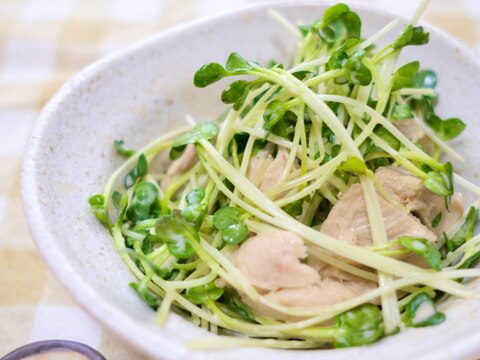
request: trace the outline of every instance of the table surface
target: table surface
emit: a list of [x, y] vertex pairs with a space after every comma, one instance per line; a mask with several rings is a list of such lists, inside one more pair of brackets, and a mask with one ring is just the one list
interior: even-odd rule
[[[148, 359], [101, 326], [77, 305], [49, 271], [37, 251], [26, 224], [21, 201], [19, 175], [23, 151], [31, 128], [41, 108], [64, 82], [83, 67], [104, 55], [162, 30], [193, 19], [213, 16], [266, 1], [260, 0], [135, 0], [0, 0], [0, 340], [0, 357], [17, 347], [33, 341], [61, 338], [86, 343], [102, 352], [109, 359]], [[475, 50], [480, 52], [480, 0], [433, 0], [425, 14], [424, 19], [450, 33]], [[412, 13], [419, 1], [409, 0], [344, 0], [349, 3], [366, 3], [406, 16]]]

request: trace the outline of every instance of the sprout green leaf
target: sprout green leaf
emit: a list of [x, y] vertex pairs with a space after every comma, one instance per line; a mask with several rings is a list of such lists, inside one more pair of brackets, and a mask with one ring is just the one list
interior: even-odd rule
[[121, 193], [117, 191], [114, 191], [112, 195], [112, 202], [114, 206], [118, 213], [118, 210], [119, 212], [121, 207], [121, 203], [122, 197], [123, 197]]
[[223, 66], [217, 63], [210, 63], [205, 65], [204, 65], [195, 73], [194, 78], [194, 85], [197, 87], [202, 88], [212, 84], [220, 80], [225, 77], [229, 76], [229, 74], [223, 67]]
[[400, 149], [401, 145], [400, 141], [386, 129], [381, 125], [377, 125], [375, 128], [374, 133], [378, 136], [382, 138], [382, 140], [386, 142], [389, 146], [398, 151]]
[[337, 316], [336, 321], [336, 326], [339, 330], [334, 342], [334, 347], [339, 348], [364, 345], [372, 343], [380, 339], [384, 334], [381, 324], [381, 313], [377, 306], [370, 304], [365, 304]]
[[234, 317], [251, 322], [253, 321], [253, 317], [247, 306], [241, 301], [238, 295], [231, 289], [227, 288], [224, 292], [218, 303], [227, 314]]
[[480, 261], [480, 251], [477, 251], [472, 255], [467, 258], [459, 267], [459, 269], [465, 269], [475, 267]]
[[342, 15], [350, 11], [350, 10], [349, 6], [343, 3], [339, 3], [332, 6], [331, 6], [324, 11], [322, 17], [322, 22], [326, 24], [331, 23], [331, 22], [336, 20]]
[[462, 120], [458, 118], [450, 118], [443, 120], [438, 116], [434, 114], [432, 114], [425, 119], [427, 123], [442, 140], [450, 140], [455, 138], [461, 134], [464, 130], [466, 126]]
[[346, 4], [338, 4], [331, 7], [325, 11], [321, 22], [316, 24], [312, 27], [312, 31], [318, 35], [323, 42], [329, 46], [341, 43], [351, 38], [356, 39], [360, 39], [361, 21], [358, 15], [350, 10]]
[[181, 157], [186, 148], [187, 145], [181, 145], [183, 146], [173, 147], [171, 148], [169, 153], [169, 157], [172, 161], [177, 159]]
[[292, 73], [292, 75], [296, 78], [300, 80], [305, 80], [315, 76], [315, 73], [311, 71], [305, 70], [301, 70], [303, 71], [297, 71]]
[[114, 141], [114, 147], [118, 154], [122, 155], [126, 157], [129, 157], [135, 154], [137, 152], [136, 151], [125, 147], [125, 145], [124, 140], [120, 139]]
[[439, 227], [438, 226], [441, 221], [442, 217], [442, 212], [439, 212], [434, 218], [432, 221], [431, 226], [433, 228]]
[[235, 75], [246, 74], [250, 70], [257, 66], [255, 63], [247, 61], [237, 53], [231, 53], [226, 64], [226, 68], [217, 63], [210, 63], [203, 66], [194, 74], [194, 86], [202, 88], [208, 86], [226, 77]]
[[244, 103], [247, 96], [250, 90], [251, 82], [243, 80], [239, 80], [230, 84], [228, 88], [222, 92], [221, 97], [223, 103], [229, 104], [233, 104], [233, 109], [238, 111]]
[[413, 118], [413, 112], [411, 107], [407, 104], [396, 104], [393, 110], [392, 117], [395, 120], [409, 119]]
[[439, 251], [434, 244], [428, 243], [427, 239], [423, 238], [414, 237], [408, 236], [403, 236], [398, 239], [399, 244], [410, 251], [416, 254], [421, 255], [434, 270], [439, 271], [441, 270], [441, 255]]
[[204, 216], [205, 216], [207, 210], [206, 197], [205, 190], [198, 188], [189, 192], [186, 197], [187, 206], [181, 213], [184, 219], [189, 222], [194, 224], [196, 229], [199, 229]]
[[207, 122], [201, 123], [196, 125], [191, 131], [175, 139], [173, 146], [175, 148], [198, 142], [201, 139], [209, 140], [216, 136], [219, 130], [218, 125], [213, 122]]
[[286, 112], [286, 109], [283, 104], [280, 100], [274, 100], [269, 103], [266, 108], [263, 115], [264, 123], [264, 129], [267, 130], [267, 133], [271, 131], [280, 120], [282, 119]]
[[297, 116], [292, 112], [287, 110], [281, 118], [271, 129], [271, 133], [277, 135], [286, 139], [292, 140], [295, 130], [295, 125], [297, 121]]
[[304, 37], [311, 31], [312, 25], [299, 25], [297, 27], [300, 32], [303, 38]]
[[360, 174], [365, 174], [367, 170], [366, 164], [359, 158], [355, 156], [351, 156], [339, 166], [339, 170], [359, 175]]
[[185, 220], [177, 210], [172, 215], [164, 216], [159, 218], [155, 226], [156, 234], [157, 237], [166, 244], [169, 251], [172, 255], [179, 259], [187, 259], [191, 257], [195, 254], [194, 245], [199, 242], [199, 237], [193, 225]]
[[425, 122], [435, 133], [438, 136], [443, 140], [449, 140], [453, 139], [461, 134], [464, 130], [466, 126], [462, 120], [458, 118], [450, 118], [443, 121], [434, 111], [433, 102], [432, 98], [424, 96], [419, 100], [414, 100], [413, 102], [415, 109], [421, 113]]
[[345, 72], [348, 79], [352, 84], [365, 86], [370, 84], [372, 80], [372, 75], [369, 69], [363, 64], [362, 60], [365, 55], [365, 50], [359, 50], [351, 57], [345, 62], [344, 67]]
[[393, 75], [392, 80], [392, 92], [408, 86], [412, 81], [414, 77], [417, 73], [421, 64], [417, 61], [413, 61], [408, 63], [397, 69]]
[[462, 245], [473, 237], [473, 236], [478, 219], [478, 209], [472, 206], [469, 209], [464, 221], [458, 230], [449, 238], [447, 238], [447, 247], [450, 252]]
[[421, 292], [411, 299], [410, 302], [406, 305], [404, 314], [403, 315], [403, 320], [404, 324], [408, 327], [423, 327], [437, 325], [443, 322], [446, 318], [444, 314], [436, 311], [435, 305], [432, 299], [425, 292]]
[[234, 207], [226, 206], [216, 211], [213, 217], [213, 223], [214, 227], [221, 231], [223, 240], [228, 244], [238, 244], [245, 240], [248, 235], [248, 229], [245, 223], [241, 218], [242, 213], [240, 209]]
[[304, 199], [299, 199], [297, 200], [292, 202], [283, 207], [283, 210], [291, 216], [294, 217], [300, 216], [302, 214], [303, 210], [303, 205]]
[[138, 159], [136, 166], [126, 175], [124, 180], [124, 184], [127, 189], [133, 186], [137, 180], [138, 179], [140, 179], [147, 174], [148, 170], [148, 163], [146, 158], [144, 154], [141, 154]]
[[153, 244], [150, 240], [149, 238], [145, 237], [142, 242], [142, 251], [144, 254], [148, 254], [152, 252], [153, 250]]
[[407, 25], [402, 32], [392, 44], [392, 49], [397, 50], [410, 45], [421, 45], [425, 44], [429, 42], [429, 33], [425, 32], [422, 26], [414, 27], [412, 25]]
[[127, 217], [133, 222], [136, 222], [148, 219], [154, 217], [153, 211], [158, 209], [159, 192], [156, 185], [150, 182], [144, 181], [139, 183], [135, 186], [132, 200], [129, 208], [126, 213]]
[[212, 301], [216, 301], [218, 299], [222, 296], [224, 292], [224, 288], [219, 288], [215, 286], [214, 281], [209, 283], [198, 287], [189, 288], [184, 295], [186, 299], [195, 304], [205, 304]]
[[256, 64], [253, 63], [246, 60], [241, 56], [237, 53], [235, 52], [230, 54], [229, 58], [227, 59], [226, 66], [227, 71], [232, 72], [238, 72], [251, 70]]
[[329, 68], [332, 69], [342, 69], [348, 59], [348, 56], [346, 52], [342, 50], [338, 51], [335, 51], [330, 57], [328, 61]]
[[161, 302], [159, 297], [154, 293], [150, 290], [148, 289], [147, 284], [147, 283], [143, 281], [141, 282], [132, 282], [129, 284], [130, 286], [144, 302], [154, 309], [157, 309], [160, 305]]
[[[350, 38], [343, 42], [340, 46], [335, 49], [335, 51], [345, 51], [353, 47], [358, 45], [362, 43], [361, 39], [357, 38]], [[368, 51], [371, 46], [366, 48], [365, 47], [365, 51], [369, 52]]]
[[454, 191], [453, 184], [453, 171], [451, 163], [448, 162], [443, 165], [443, 169], [440, 171], [429, 171], [427, 174], [428, 177], [423, 181], [423, 184], [426, 188], [434, 193], [446, 197], [446, 203], [449, 208], [451, 197]]
[[241, 154], [244, 151], [250, 136], [248, 133], [242, 132], [238, 132], [233, 135], [232, 139], [229, 144], [228, 153], [229, 151], [229, 156], [231, 156], [235, 148], [237, 154]]
[[88, 200], [91, 210], [98, 220], [105, 226], [109, 227], [109, 220], [108, 215], [107, 202], [103, 194], [96, 194], [96, 195], [92, 195]]
[[428, 177], [423, 183], [425, 187], [434, 193], [439, 195], [446, 196], [451, 195], [451, 193], [444, 177], [441, 173], [435, 171], [431, 171], [427, 173]]
[[117, 215], [116, 226], [121, 226], [124, 217], [126, 213], [129, 201], [128, 195], [124, 194], [124, 195], [116, 191], [112, 194], [112, 201], [117, 212]]
[[437, 77], [436, 73], [432, 70], [421, 70], [414, 75], [412, 79], [411, 86], [417, 88], [435, 88], [437, 84]]

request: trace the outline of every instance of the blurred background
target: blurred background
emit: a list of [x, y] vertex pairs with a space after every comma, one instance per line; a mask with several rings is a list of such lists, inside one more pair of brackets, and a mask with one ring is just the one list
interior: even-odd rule
[[[260, 0], [0, 0], [0, 357], [17, 347], [33, 341], [58, 338], [73, 340], [86, 343], [102, 352], [109, 359], [148, 359], [107, 331], [80, 309], [47, 269], [36, 249], [25, 222], [20, 195], [20, 169], [23, 151], [31, 128], [42, 107], [64, 82], [84, 67], [99, 58], [139, 40], [188, 21], [215, 16], [268, 1]], [[480, 0], [432, 0], [423, 20], [446, 31], [480, 54]], [[343, 0], [349, 4], [362, 3], [406, 16], [412, 14], [419, 0]]]

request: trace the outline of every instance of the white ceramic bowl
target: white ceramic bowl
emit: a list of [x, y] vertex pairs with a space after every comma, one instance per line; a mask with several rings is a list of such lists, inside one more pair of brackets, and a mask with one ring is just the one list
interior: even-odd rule
[[[245, 57], [263, 62], [273, 58], [287, 63], [296, 41], [266, 14], [268, 6], [261, 6], [206, 21], [183, 26], [160, 34], [91, 65], [64, 86], [45, 108], [36, 123], [25, 155], [22, 186], [24, 203], [28, 222], [39, 249], [53, 272], [79, 303], [104, 325], [144, 352], [156, 358], [171, 359], [321, 359], [475, 359], [480, 355], [479, 300], [448, 301], [443, 307], [449, 319], [440, 326], [405, 331], [371, 346], [341, 350], [289, 351], [262, 349], [229, 349], [190, 353], [182, 343], [186, 339], [213, 336], [175, 315], [171, 315], [165, 328], [154, 325], [154, 312], [140, 301], [127, 284], [134, 279], [115, 251], [110, 236], [91, 214], [86, 201], [90, 194], [101, 192], [107, 178], [122, 161], [112, 150], [113, 139], [122, 138], [132, 147], [137, 148], [169, 129], [180, 126], [186, 112], [203, 121], [217, 116], [223, 108], [218, 96], [226, 82], [203, 89], [196, 89], [192, 82], [194, 72], [203, 64], [212, 61], [224, 62], [230, 52], [237, 51]], [[468, 129], [454, 145], [466, 156], [466, 164], [459, 166], [464, 175], [475, 180], [480, 154], [477, 139], [480, 131], [476, 117], [480, 110], [480, 65], [473, 55], [457, 42], [439, 31], [432, 30], [430, 45], [408, 48], [402, 59], [419, 59], [424, 67], [432, 68], [439, 73], [440, 111], [442, 115], [458, 115], [468, 123]], [[274, 6], [290, 19], [308, 22], [320, 17], [325, 5], [292, 4]], [[392, 20], [393, 15], [354, 5], [363, 19], [363, 34], [370, 35]]]

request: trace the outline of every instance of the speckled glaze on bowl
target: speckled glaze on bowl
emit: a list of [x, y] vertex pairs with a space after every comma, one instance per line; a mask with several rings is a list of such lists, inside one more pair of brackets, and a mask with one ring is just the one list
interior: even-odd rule
[[[87, 204], [87, 196], [101, 191], [107, 178], [122, 161], [112, 150], [113, 139], [122, 138], [131, 146], [136, 148], [184, 122], [184, 114], [189, 113], [199, 120], [212, 119], [223, 109], [219, 95], [226, 82], [201, 90], [193, 87], [192, 80], [195, 70], [205, 63], [212, 61], [224, 62], [230, 52], [236, 51], [247, 58], [264, 62], [275, 58], [287, 64], [295, 42], [290, 34], [268, 17], [267, 7], [277, 8], [291, 19], [309, 23], [323, 12], [324, 5], [293, 2], [289, 4], [261, 6], [209, 20], [186, 25], [158, 35], [91, 65], [64, 86], [45, 108], [36, 123], [26, 152], [23, 167], [22, 191], [28, 222], [39, 249], [53, 272], [79, 303], [103, 324], [142, 351], [156, 358], [169, 360], [188, 359], [325, 359], [475, 359], [480, 357], [480, 300], [450, 300], [442, 305], [449, 319], [440, 326], [405, 331], [371, 346], [341, 350], [289, 351], [262, 349], [228, 349], [191, 352], [183, 345], [184, 340], [213, 336], [176, 315], [170, 315], [165, 328], [155, 326], [153, 311], [140, 301], [127, 285], [134, 279], [116, 253], [109, 235], [91, 214]], [[439, 112], [445, 116], [458, 115], [468, 123], [468, 130], [453, 144], [466, 158], [466, 162], [457, 166], [468, 179], [478, 179], [479, 156], [479, 123], [475, 120], [480, 109], [480, 66], [474, 55], [453, 39], [429, 27], [432, 32], [430, 45], [418, 48], [409, 48], [403, 55], [404, 60], [419, 59], [424, 67], [433, 68], [440, 76], [439, 90], [441, 97]], [[394, 18], [391, 14], [354, 5], [363, 20], [364, 35], [372, 34]]]

